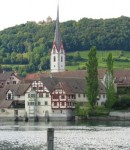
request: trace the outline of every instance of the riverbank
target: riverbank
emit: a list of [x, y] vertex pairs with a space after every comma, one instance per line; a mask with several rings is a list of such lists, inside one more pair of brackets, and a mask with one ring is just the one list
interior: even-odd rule
[[94, 116], [80, 117], [76, 117], [76, 120], [85, 120], [100, 121], [130, 121], [130, 112], [121, 112], [113, 111], [115, 112], [110, 112], [108, 116]]
[[[90, 121], [88, 120], [97, 121], [130, 121], [130, 112], [117, 112], [113, 111], [115, 112], [111, 112], [110, 111], [109, 116], [93, 116], [81, 117], [77, 117], [76, 115], [75, 120], [84, 120], [88, 121], [86, 120]], [[21, 117], [18, 118], [18, 120], [14, 120], [17, 118], [11, 117], [7, 117], [3, 116], [5, 117], [0, 116], [0, 122], [5, 121], [26, 121], [25, 118]], [[39, 117], [37, 121], [42, 122], [44, 121], [46, 122], [50, 120], [47, 120], [44, 118]], [[33, 119], [35, 118], [32, 118], [28, 120], [29, 122], [36, 121], [36, 120]], [[56, 120], [54, 118], [49, 121], [57, 121], [58, 121], [58, 118], [56, 118]], [[64, 120], [60, 118], [59, 117], [59, 121], [62, 121]], [[74, 117], [73, 119], [72, 121], [74, 121]], [[68, 120], [70, 121], [72, 120]]]

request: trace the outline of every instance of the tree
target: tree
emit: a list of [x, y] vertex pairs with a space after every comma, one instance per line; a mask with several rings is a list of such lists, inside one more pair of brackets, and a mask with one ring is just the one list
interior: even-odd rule
[[98, 65], [98, 61], [96, 57], [96, 47], [92, 47], [90, 50], [89, 54], [88, 55], [87, 71], [87, 75], [86, 79], [87, 85], [87, 97], [89, 101], [89, 102], [92, 107], [93, 108], [96, 103], [98, 94], [98, 71], [97, 69]]
[[115, 103], [116, 101], [116, 94], [114, 84], [113, 68], [113, 60], [112, 55], [110, 52], [107, 58], [107, 69], [105, 77], [105, 83], [107, 98], [106, 103], [106, 107], [110, 110]]

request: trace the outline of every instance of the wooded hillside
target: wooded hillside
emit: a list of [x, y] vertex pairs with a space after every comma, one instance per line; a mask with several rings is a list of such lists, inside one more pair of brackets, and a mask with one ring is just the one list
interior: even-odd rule
[[[123, 17], [112, 19], [90, 19], [84, 18], [78, 21], [79, 22], [73, 21], [69, 21], [61, 23], [60, 26], [63, 40], [65, 48], [68, 51], [86, 50], [90, 49], [90, 47], [94, 45], [100, 50], [105, 50], [103, 49], [111, 50], [116, 49], [129, 50], [130, 48], [130, 18], [122, 16]], [[37, 48], [42, 48], [44, 52], [48, 52], [51, 48], [53, 40], [55, 27], [55, 22], [53, 21], [53, 22], [48, 24], [46, 23], [40, 25], [34, 22], [29, 22], [25, 24], [18, 25], [4, 30], [0, 32], [0, 51], [7, 52], [28, 52], [29, 50], [33, 50]]]
[[[34, 67], [37, 66], [36, 70], [43, 69], [49, 69], [49, 55], [52, 45], [54, 37], [55, 27], [55, 20], [50, 23], [46, 23], [44, 22], [40, 24], [33, 22], [27, 22], [27, 23], [8, 28], [0, 32], [0, 64], [22, 64], [31, 66], [27, 69], [27, 73], [30, 70], [35, 70]], [[122, 17], [110, 19], [93, 19], [83, 18], [77, 22], [72, 20], [66, 22], [60, 23], [60, 26], [63, 42], [66, 52], [72, 52], [76, 51], [89, 50], [92, 46], [96, 46], [97, 50], [125, 50], [130, 51], [130, 18], [123, 16]]]

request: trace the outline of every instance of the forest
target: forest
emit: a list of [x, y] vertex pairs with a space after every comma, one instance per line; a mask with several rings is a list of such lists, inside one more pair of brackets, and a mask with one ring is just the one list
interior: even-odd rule
[[[45, 22], [42, 23], [30, 22], [5, 29], [0, 32], [0, 64], [7, 67], [7, 65], [11, 64], [14, 70], [21, 72], [28, 72], [49, 69], [49, 59], [53, 41], [54, 37], [55, 27], [55, 20], [49, 23]], [[130, 18], [128, 17], [122, 16], [118, 18], [106, 19], [95, 19], [83, 18], [78, 21], [72, 20], [60, 23], [60, 28], [63, 42], [66, 52], [86, 51], [90, 49], [92, 46], [96, 46], [97, 50], [103, 51], [105, 50], [109, 51], [110, 50], [115, 50], [130, 51]], [[19, 63], [20, 67], [17, 66]]]

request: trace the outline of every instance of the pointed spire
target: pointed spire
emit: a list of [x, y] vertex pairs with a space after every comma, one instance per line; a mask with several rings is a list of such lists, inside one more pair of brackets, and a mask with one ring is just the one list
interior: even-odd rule
[[55, 34], [54, 41], [59, 52], [60, 48], [62, 42], [60, 30], [59, 23], [59, 0], [58, 1], [57, 10], [57, 14], [56, 25]]

